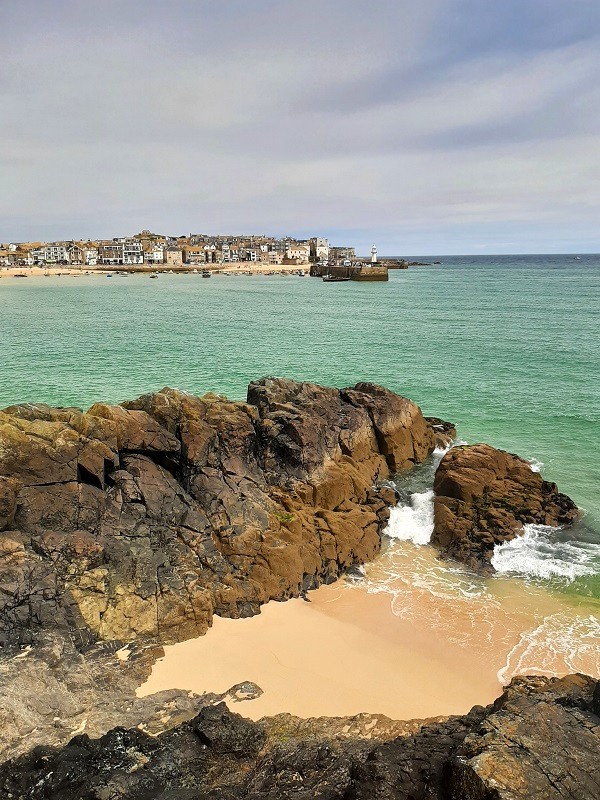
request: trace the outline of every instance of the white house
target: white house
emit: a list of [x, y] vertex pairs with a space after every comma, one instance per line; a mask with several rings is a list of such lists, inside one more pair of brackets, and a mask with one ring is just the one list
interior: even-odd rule
[[99, 263], [107, 265], [132, 265], [144, 263], [144, 256], [142, 243], [134, 239], [124, 238], [101, 242], [99, 246]]
[[162, 263], [164, 259], [164, 248], [160, 245], [156, 244], [152, 244], [144, 247], [144, 258], [146, 262], [151, 264]]
[[287, 242], [285, 257], [290, 260], [295, 260], [299, 263], [308, 263], [310, 258], [310, 245], [306, 242]]
[[329, 243], [327, 238], [319, 237], [314, 237], [310, 239], [310, 254], [311, 260], [316, 262], [327, 261], [329, 257]]
[[66, 243], [48, 243], [35, 248], [30, 251], [31, 256], [34, 264], [69, 263], [69, 252]]
[[86, 266], [96, 266], [98, 262], [98, 248], [92, 245], [86, 245], [82, 246], [84, 258], [84, 262]]

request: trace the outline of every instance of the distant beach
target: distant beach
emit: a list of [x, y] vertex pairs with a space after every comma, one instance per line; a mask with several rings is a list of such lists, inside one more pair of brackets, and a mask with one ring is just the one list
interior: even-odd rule
[[[180, 267], [171, 267], [165, 264], [149, 265], [140, 266], [121, 265], [83, 268], [64, 266], [40, 267], [0, 267], [0, 277], [12, 278], [23, 276], [30, 278], [72, 276], [78, 277], [87, 276], [98, 276], [103, 277], [108, 274], [123, 273], [134, 275], [147, 276], [154, 273], [170, 275], [201, 274], [204, 268], [187, 265]], [[209, 269], [211, 275], [282, 275], [294, 274], [302, 270], [307, 276], [310, 265], [301, 266], [293, 265], [281, 265], [271, 266], [259, 263], [245, 262], [234, 265]]]

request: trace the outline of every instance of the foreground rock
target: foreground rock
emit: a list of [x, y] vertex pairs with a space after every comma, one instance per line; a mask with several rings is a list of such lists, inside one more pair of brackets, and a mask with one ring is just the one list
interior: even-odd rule
[[182, 800], [251, 798], [257, 800], [320, 798], [326, 800], [510, 800], [537, 798], [547, 800], [587, 800], [600, 795], [600, 693], [598, 682], [584, 676], [570, 676], [562, 680], [539, 678], [516, 679], [493, 707], [473, 709], [468, 715], [425, 724], [405, 723], [407, 729], [388, 743], [365, 736], [365, 729], [377, 730], [379, 719], [365, 725], [366, 720], [343, 721], [327, 720], [299, 721], [285, 715], [255, 724], [229, 712], [224, 704], [204, 709], [189, 722], [154, 738], [138, 730], [115, 729], [97, 741], [78, 735], [62, 751], [44, 747], [0, 767], [0, 793], [15, 800], [126, 799]]
[[59, 630], [73, 637], [80, 648], [99, 640], [126, 642], [148, 636], [167, 644], [205, 633], [214, 614], [237, 617], [256, 613], [263, 602], [288, 598], [335, 579], [347, 568], [374, 558], [395, 492], [378, 482], [427, 458], [443, 431], [428, 424], [415, 404], [371, 383], [341, 390], [279, 379], [266, 379], [250, 384], [247, 404], [208, 394], [201, 398], [168, 389], [119, 406], [95, 405], [87, 412], [36, 405], [15, 406], [0, 412], [0, 644], [28, 644], [42, 631]]
[[576, 505], [568, 496], [559, 492], [555, 484], [543, 480], [539, 473], [532, 471], [530, 463], [516, 456], [483, 443], [470, 446], [453, 447], [442, 459], [435, 475], [434, 488], [435, 493], [434, 530], [431, 542], [449, 556], [480, 572], [492, 572], [491, 559], [496, 545], [509, 541], [523, 533], [523, 524], [532, 523], [553, 526], [565, 526], [575, 521], [579, 515]]
[[224, 693], [206, 693], [200, 696], [188, 691], [171, 689], [143, 697], [136, 697], [136, 689], [147, 678], [156, 659], [164, 655], [164, 650], [158, 646], [136, 643], [115, 652], [114, 645], [99, 643], [80, 653], [67, 638], [58, 635], [52, 635], [0, 663], [0, 761], [25, 753], [37, 745], [63, 745], [75, 735], [84, 732], [92, 738], [98, 738], [115, 726], [136, 727], [154, 735], [192, 718], [203, 707], [226, 699], [238, 703], [263, 694], [261, 688], [249, 682], [233, 686]]

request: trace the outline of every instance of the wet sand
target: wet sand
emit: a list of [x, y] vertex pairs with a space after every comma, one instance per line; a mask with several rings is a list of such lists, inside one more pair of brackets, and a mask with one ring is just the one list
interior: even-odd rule
[[[466, 712], [475, 704], [485, 705], [496, 698], [512, 675], [533, 672], [560, 675], [578, 669], [593, 674], [599, 670], [600, 640], [597, 627], [587, 625], [588, 617], [545, 590], [528, 587], [514, 578], [480, 582], [481, 593], [466, 594], [459, 575], [453, 592], [445, 596], [436, 591], [441, 582], [430, 569], [449, 570], [446, 566], [439, 567], [431, 548], [406, 547], [398, 554], [383, 556], [368, 568], [368, 585], [385, 588], [375, 592], [342, 581], [309, 593], [310, 603], [300, 599], [264, 605], [260, 615], [244, 620], [217, 619], [206, 636], [165, 648], [165, 657], [157, 662], [148, 681], [137, 690], [140, 697], [168, 688], [221, 693], [244, 681], [252, 681], [264, 689], [261, 697], [241, 703], [228, 701], [231, 708], [253, 719], [284, 712], [304, 717], [353, 715], [362, 712], [381, 713], [395, 719], [420, 718]], [[401, 582], [387, 579], [390, 558], [395, 559], [394, 570], [404, 567]], [[435, 586], [418, 583], [423, 574], [433, 576]], [[585, 647], [577, 645], [577, 635]]]

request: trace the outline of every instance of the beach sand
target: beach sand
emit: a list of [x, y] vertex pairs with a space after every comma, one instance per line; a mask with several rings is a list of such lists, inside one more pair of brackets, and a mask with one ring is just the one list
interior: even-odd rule
[[0, 268], [0, 278], [13, 278], [24, 275], [30, 278], [44, 277], [73, 276], [73, 275], [80, 276], [88, 274], [94, 274], [103, 275], [103, 272], [86, 268], [83, 269], [64, 266], [58, 267], [4, 267]]
[[362, 712], [381, 713], [395, 719], [407, 719], [465, 712], [475, 704], [491, 702], [501, 689], [493, 672], [474, 669], [467, 653], [449, 652], [442, 641], [421, 635], [415, 626], [394, 616], [390, 610], [389, 597], [359, 591], [341, 592], [334, 587], [325, 587], [310, 594], [310, 603], [300, 599], [264, 605], [260, 615], [242, 620], [215, 618], [213, 627], [206, 636], [166, 648], [166, 657], [157, 662], [149, 679], [137, 692], [141, 697], [166, 688], [190, 689], [200, 694], [207, 691], [222, 693], [239, 682], [254, 681], [264, 692], [259, 698], [241, 703], [228, 701], [231, 708], [253, 719], [285, 712], [302, 717], [355, 715]]
[[[252, 681], [264, 690], [260, 698], [239, 702], [228, 700], [229, 707], [254, 720], [286, 711], [301, 717], [354, 715], [362, 712], [380, 713], [399, 720], [465, 713], [473, 706], [491, 703], [513, 675], [526, 673], [565, 674], [576, 669], [593, 675], [599, 671], [600, 643], [596, 627], [589, 628], [588, 617], [545, 590], [532, 588], [513, 578], [490, 583], [480, 595], [466, 596], [457, 581], [459, 591], [443, 596], [418, 580], [405, 580], [380, 592], [369, 592], [365, 586], [349, 584], [344, 580], [309, 593], [309, 603], [301, 599], [266, 604], [259, 615], [245, 619], [215, 618], [212, 629], [203, 637], [167, 647], [146, 683], [137, 690], [140, 696], [171, 688], [222, 694], [237, 683]], [[400, 555], [405, 575], [425, 575], [438, 568], [432, 548], [407, 548]], [[389, 554], [370, 565], [370, 586], [380, 585], [389, 569]]]
[[[164, 264], [145, 264], [138, 267], [125, 266], [79, 267], [60, 266], [56, 267], [0, 267], [0, 278], [13, 278], [24, 275], [28, 278], [70, 276], [104, 276], [108, 273], [125, 271], [131, 274], [146, 275], [155, 272], [169, 274], [195, 274], [194, 270], [199, 274], [202, 270], [203, 266], [184, 265], [180, 267], [174, 267]], [[296, 272], [302, 268], [307, 276], [311, 265], [272, 265], [249, 262], [241, 262], [233, 264], [222, 265], [218, 268], [213, 265], [209, 265], [209, 270], [214, 274], [243, 275], [249, 273], [253, 275], [285, 274]]]

